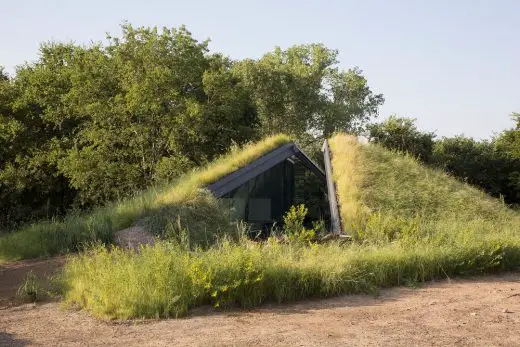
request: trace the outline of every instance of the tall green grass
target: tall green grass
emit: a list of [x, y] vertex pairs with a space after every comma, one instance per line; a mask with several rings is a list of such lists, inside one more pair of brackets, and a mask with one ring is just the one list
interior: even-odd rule
[[128, 227], [142, 219], [145, 226], [151, 228], [156, 235], [163, 235], [166, 228], [175, 233], [182, 229], [186, 229], [193, 234], [194, 239], [203, 240], [209, 243], [208, 236], [224, 232], [223, 228], [229, 227], [224, 221], [216, 200], [201, 188], [221, 178], [291, 140], [288, 136], [280, 134], [240, 148], [236, 148], [203, 168], [195, 170], [179, 178], [176, 183], [166, 187], [154, 187], [129, 199], [112, 203], [88, 213], [74, 213], [67, 216], [62, 220], [45, 221], [28, 225], [15, 232], [0, 238], [0, 262], [47, 256], [76, 251], [86, 244], [100, 241], [109, 244], [115, 231]]
[[506, 238], [520, 233], [520, 213], [509, 208], [500, 201], [465, 183], [448, 176], [444, 172], [421, 165], [415, 158], [388, 150], [376, 145], [359, 145], [353, 137], [339, 133], [329, 141], [332, 159], [333, 175], [336, 186], [341, 218], [344, 231], [352, 234], [360, 241], [367, 243], [383, 243], [409, 239], [414, 242], [428, 242], [453, 239], [459, 233], [478, 238], [493, 234]]
[[371, 292], [383, 287], [414, 284], [432, 279], [461, 275], [486, 273], [514, 269], [520, 267], [520, 227], [519, 214], [481, 192], [442, 173], [422, 166], [415, 159], [374, 146], [361, 146], [352, 138], [338, 134], [330, 142], [334, 175], [343, 227], [355, 236], [353, 244], [331, 244], [281, 243], [272, 238], [263, 243], [246, 240], [218, 242], [206, 249], [187, 247], [184, 242], [164, 243], [135, 252], [99, 247], [70, 260], [64, 269], [65, 299], [67, 304], [82, 307], [102, 318], [178, 317], [186, 314], [190, 308], [203, 304], [211, 304], [217, 307], [252, 307], [267, 301], [283, 302], [312, 297], [324, 297], [348, 293]]
[[300, 244], [282, 244], [271, 240], [265, 243], [254, 243], [247, 241], [236, 243], [225, 242], [206, 250], [191, 251], [174, 244], [161, 243], [153, 247], [144, 247], [137, 253], [115, 249], [109, 251], [104, 247], [99, 247], [92, 251], [69, 260], [64, 271], [65, 301], [68, 305], [83, 308], [100, 318], [116, 319], [177, 317], [186, 315], [190, 308], [204, 304], [209, 304], [220, 307], [236, 306], [246, 308], [254, 307], [267, 301], [284, 302], [313, 297], [326, 297], [347, 293], [374, 292], [379, 288], [397, 285], [413, 285], [423, 281], [450, 276], [481, 273], [512, 269], [520, 263], [520, 240], [515, 238], [514, 243], [507, 244], [479, 241], [475, 243], [436, 246], [423, 244], [412, 247], [406, 247], [398, 243], [381, 246], [367, 246], [353, 245], [346, 247], [338, 244], [318, 245], [310, 247]]

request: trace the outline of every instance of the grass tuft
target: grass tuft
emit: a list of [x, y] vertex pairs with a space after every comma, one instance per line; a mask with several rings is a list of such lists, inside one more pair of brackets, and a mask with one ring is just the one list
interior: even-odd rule
[[17, 295], [22, 301], [34, 303], [43, 299], [44, 293], [44, 289], [40, 281], [34, 272], [30, 271], [26, 276], [22, 284], [17, 291]]

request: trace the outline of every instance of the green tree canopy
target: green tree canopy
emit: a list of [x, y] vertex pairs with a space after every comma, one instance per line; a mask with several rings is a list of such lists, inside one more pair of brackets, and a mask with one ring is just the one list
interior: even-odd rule
[[106, 42], [81, 45], [70, 43], [48, 42], [41, 45], [37, 61], [20, 66], [11, 78], [0, 70], [0, 196], [1, 224], [28, 216], [47, 217], [62, 213], [71, 206], [84, 207], [123, 197], [156, 183], [172, 180], [192, 167], [201, 165], [225, 152], [232, 144], [242, 144], [268, 134], [287, 132], [301, 141], [328, 135], [336, 130], [356, 131], [377, 113], [377, 108], [383, 101], [382, 95], [373, 94], [359, 68], [343, 71], [338, 68], [337, 52], [319, 44], [293, 46], [286, 50], [276, 49], [257, 60], [234, 61], [221, 54], [208, 51], [208, 41], [197, 41], [186, 28], [137, 28], [123, 23], [120, 37], [108, 36]]
[[368, 127], [368, 135], [370, 140], [379, 143], [388, 148], [394, 149], [405, 152], [419, 158], [425, 162], [429, 162], [433, 151], [434, 139], [436, 135], [432, 132], [422, 132], [418, 130], [415, 124], [415, 119], [397, 117], [396, 115], [391, 115], [388, 119], [380, 123], [370, 124]]
[[299, 138], [312, 134], [319, 137], [328, 137], [335, 131], [359, 132], [371, 117], [377, 116], [378, 108], [384, 101], [382, 94], [375, 94], [371, 91], [361, 70], [356, 68], [344, 72], [338, 68], [337, 52], [320, 44], [294, 46], [284, 50], [278, 48], [257, 60], [246, 59], [235, 64], [234, 71], [242, 80], [251, 93], [257, 110], [261, 127], [260, 134], [270, 134], [282, 131]]

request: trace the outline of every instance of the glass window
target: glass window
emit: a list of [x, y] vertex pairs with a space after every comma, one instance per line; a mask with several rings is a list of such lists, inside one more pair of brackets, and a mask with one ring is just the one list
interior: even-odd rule
[[292, 157], [266, 171], [225, 195], [222, 199], [224, 205], [228, 210], [230, 221], [243, 220], [251, 225], [253, 231], [262, 230], [269, 230], [274, 224], [281, 225], [283, 221], [283, 216], [291, 205], [304, 203], [309, 209], [309, 220], [327, 219], [328, 207], [325, 196], [326, 183], [317, 177], [294, 157]]

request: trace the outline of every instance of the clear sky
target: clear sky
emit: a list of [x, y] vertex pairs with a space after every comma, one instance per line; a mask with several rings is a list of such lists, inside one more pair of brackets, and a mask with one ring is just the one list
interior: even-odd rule
[[520, 112], [520, 0], [494, 0], [339, 1], [243, 1], [222, 0], [218, 1], [117, 0], [58, 1], [0, 0], [0, 63], [12, 75], [16, 65], [36, 59], [40, 42], [52, 40], [85, 43], [104, 40], [105, 34], [120, 35], [119, 25], [125, 20], [136, 26], [161, 26], [175, 27], [185, 24], [198, 40], [211, 39], [210, 48], [237, 59], [248, 57], [256, 58], [277, 46], [286, 47], [294, 44], [320, 42], [338, 50], [342, 69], [357, 66], [364, 70], [372, 90], [385, 94], [386, 102], [380, 111], [382, 119], [393, 113], [403, 116], [417, 118], [420, 129], [436, 131], [443, 136], [462, 134], [479, 138], [485, 138], [513, 125], [509, 117], [510, 112]]

